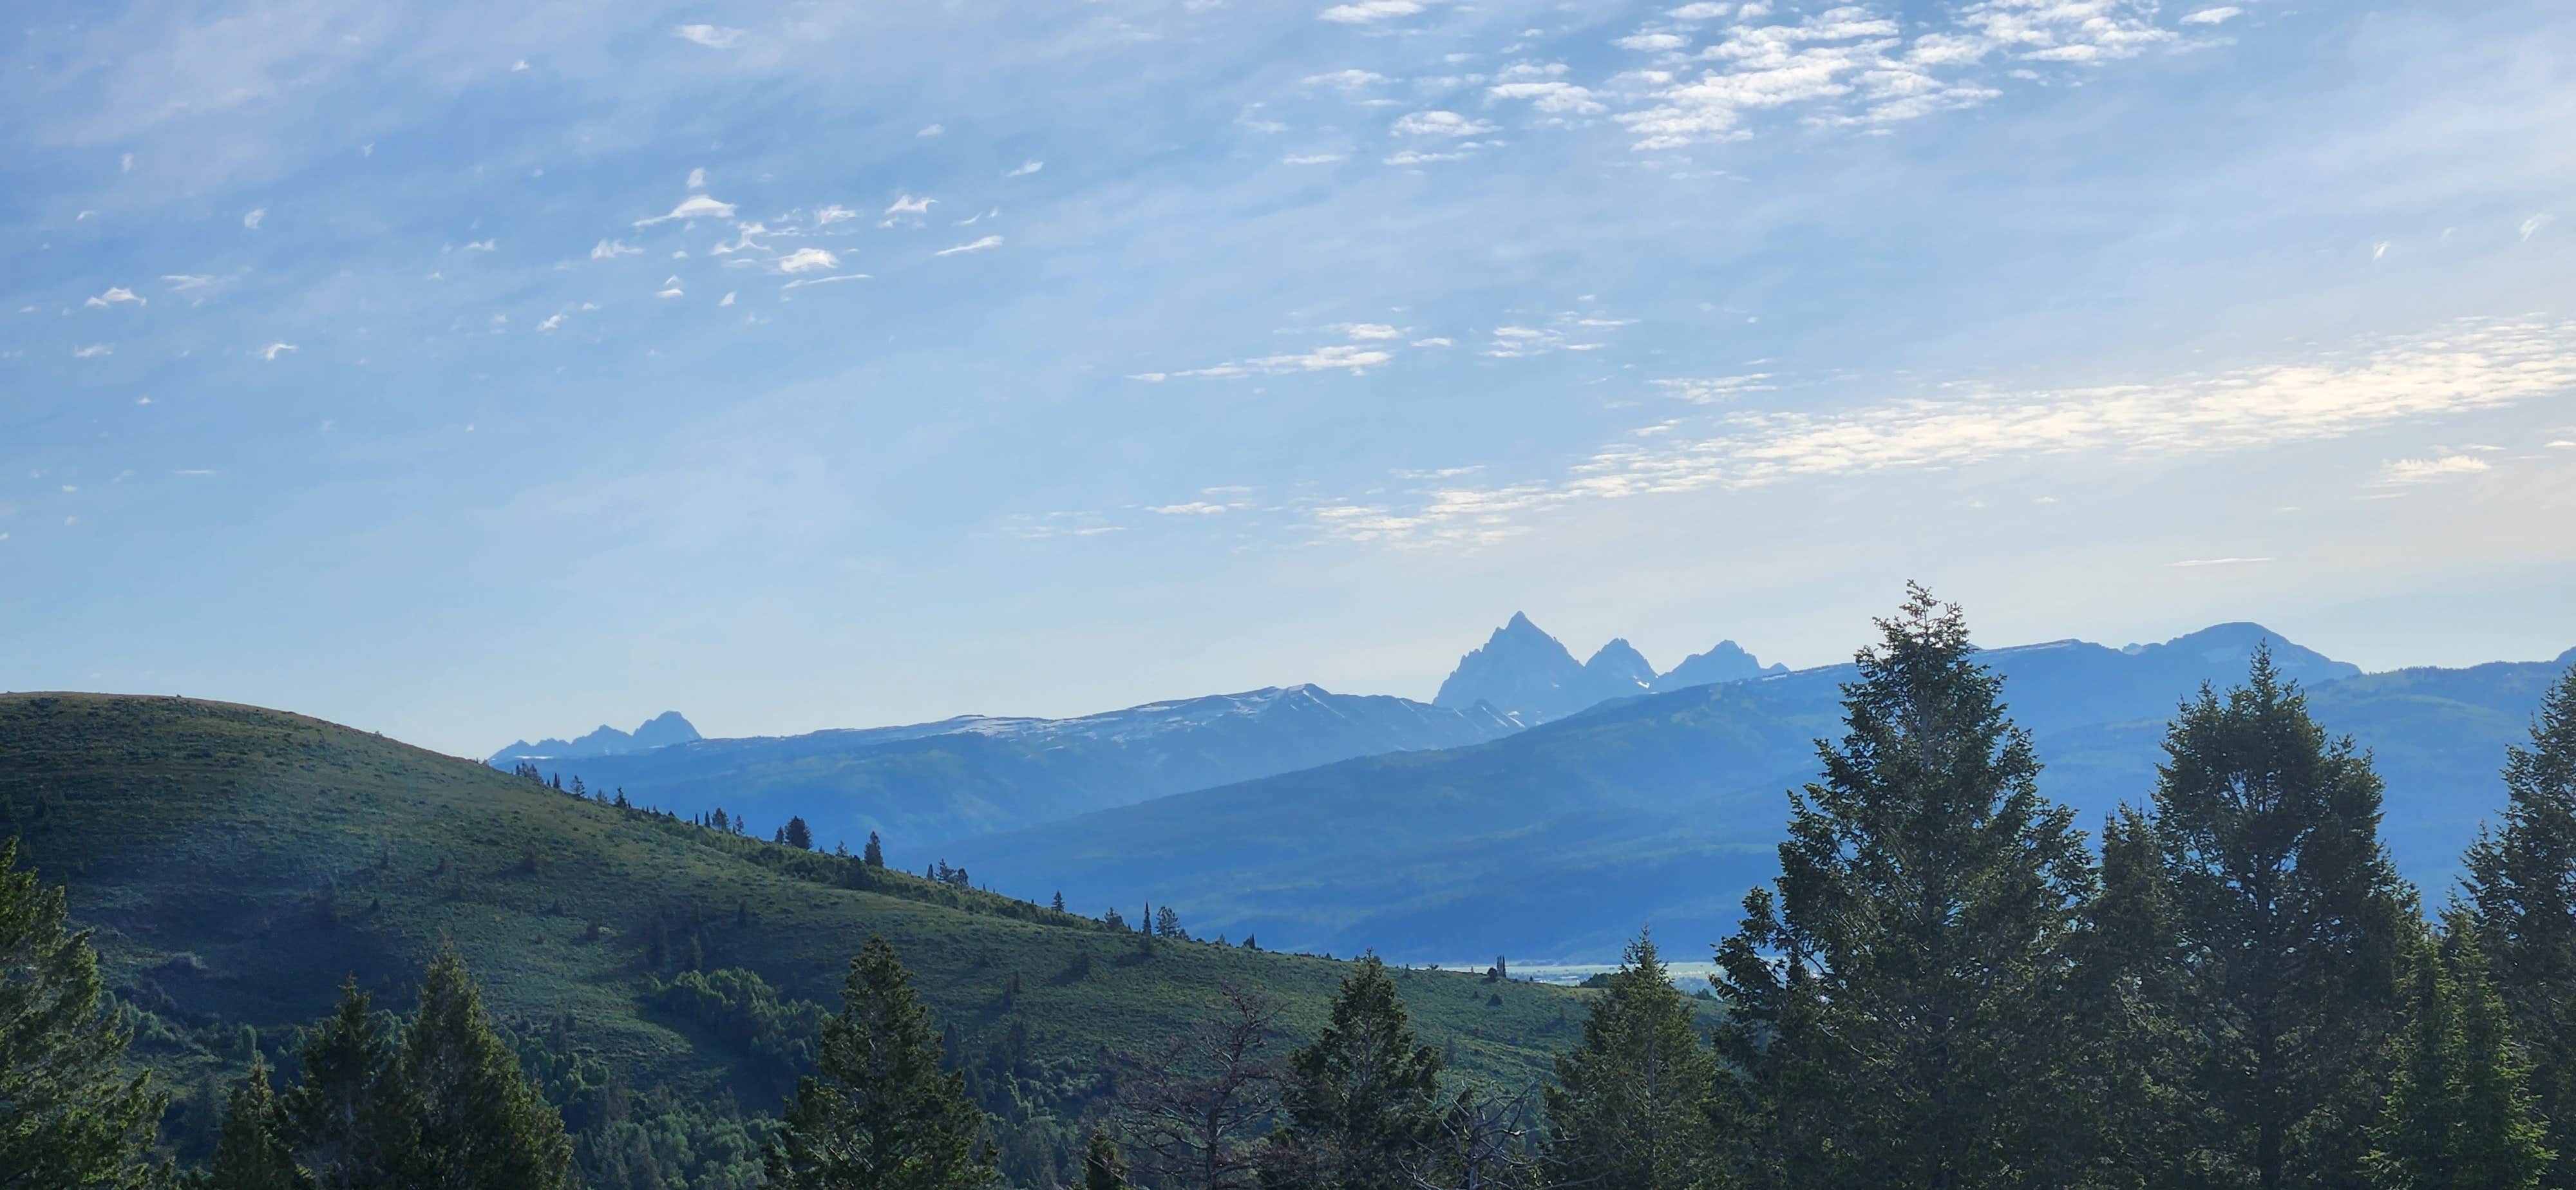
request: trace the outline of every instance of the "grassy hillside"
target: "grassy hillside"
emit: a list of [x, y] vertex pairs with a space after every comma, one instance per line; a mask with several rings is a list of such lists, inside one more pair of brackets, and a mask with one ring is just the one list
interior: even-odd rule
[[[23, 836], [23, 858], [47, 880], [68, 883], [75, 918], [92, 927], [119, 995], [153, 1013], [150, 1054], [185, 1085], [193, 1069], [238, 1062], [224, 1042], [246, 1024], [271, 1037], [323, 1014], [343, 975], [402, 996], [441, 936], [454, 937], [502, 1016], [532, 1028], [568, 1015], [577, 1042], [639, 1087], [665, 1082], [701, 1098], [732, 1089], [751, 1107], [771, 1106], [726, 1040], [645, 1006], [654, 983], [688, 966], [750, 969], [790, 998], [833, 1003], [847, 959], [871, 932], [893, 941], [939, 1015], [973, 1045], [1021, 1026], [1034, 1057], [1093, 1064], [1100, 1049], [1137, 1048], [1191, 1021], [1225, 983], [1256, 987], [1279, 999], [1292, 1034], [1311, 1035], [1345, 964], [1189, 942], [1142, 947], [1134, 935], [1002, 898], [575, 799], [489, 768], [296, 715], [192, 700], [85, 695], [0, 695], [0, 832]], [[1576, 992], [1414, 971], [1401, 984], [1427, 1041], [1449, 1048], [1458, 1067], [1524, 1081], [1577, 1032]]]

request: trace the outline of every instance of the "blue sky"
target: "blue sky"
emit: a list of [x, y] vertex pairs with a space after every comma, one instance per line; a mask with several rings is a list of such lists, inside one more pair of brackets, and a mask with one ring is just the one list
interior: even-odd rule
[[1623, 634], [1665, 667], [1725, 636], [1796, 666], [1844, 659], [1911, 576], [1964, 603], [1987, 641], [2153, 639], [2244, 618], [2368, 667], [2550, 656], [2576, 638], [2576, 12], [2559, 3], [2179, 4], [2076, 0], [1869, 4], [1126, 0], [1049, 4], [99, 3], [34, 0], [0, 62], [0, 686], [184, 693], [288, 707], [462, 753], [680, 708], [711, 733], [751, 734], [984, 713], [1058, 714], [1292, 680], [1426, 697], [1458, 654], [1518, 608], [1583, 651]]

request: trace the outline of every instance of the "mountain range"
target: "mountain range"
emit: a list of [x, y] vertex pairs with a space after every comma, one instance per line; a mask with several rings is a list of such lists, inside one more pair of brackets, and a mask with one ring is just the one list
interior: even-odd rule
[[1624, 638], [1611, 639], [1588, 660], [1578, 663], [1562, 643], [1517, 612], [1480, 647], [1465, 655], [1434, 696], [1433, 705], [1461, 709], [1484, 703], [1530, 726], [1556, 720], [1609, 700], [1658, 691], [1749, 679], [1788, 670], [1784, 664], [1765, 666], [1729, 639], [1661, 674]]
[[[1475, 744], [1513, 733], [1521, 724], [1486, 707], [1444, 708], [1395, 697], [1340, 695], [1311, 684], [1152, 703], [1068, 720], [966, 716], [907, 726], [823, 731], [795, 736], [694, 740], [651, 750], [535, 760], [540, 768], [598, 789], [623, 790], [632, 800], [695, 813], [719, 807], [767, 832], [793, 816], [802, 816], [825, 847], [841, 841], [855, 849], [872, 830], [917, 862], [941, 842], [1037, 824], [1175, 793], [1240, 782], [1363, 756]], [[490, 762], [498, 768], [514, 763], [508, 750]]]
[[1610, 641], [1586, 663], [1517, 612], [1484, 646], [1465, 655], [1430, 705], [1393, 696], [1351, 696], [1303, 685], [1160, 702], [1070, 719], [964, 716], [926, 723], [769, 737], [703, 740], [678, 712], [666, 712], [628, 734], [605, 726], [574, 740], [515, 741], [486, 762], [504, 770], [528, 762], [551, 774], [626, 793], [631, 800], [699, 812], [720, 807], [768, 832], [793, 816], [803, 816], [821, 839], [852, 843], [874, 831], [914, 848], [1045, 823], [1180, 792], [1232, 784], [1363, 756], [1455, 747], [1483, 742], [1616, 698], [1784, 672], [1727, 641], [1660, 674], [1624, 639]]
[[[1444, 751], [1373, 757], [1150, 801], [973, 841], [959, 853], [998, 888], [1030, 896], [1060, 890], [1077, 906], [1171, 904], [1197, 925], [1325, 949], [1370, 945], [1393, 957], [1442, 961], [1500, 952], [1542, 960], [1599, 961], [1642, 925], [1686, 949], [1724, 935], [1747, 888], [1774, 873], [1789, 789], [1815, 778], [1815, 740], [1840, 735], [1839, 688], [1855, 670], [1837, 666], [1617, 700], [1495, 741]], [[2504, 747], [2522, 737], [2548, 683], [2576, 660], [2576, 649], [2554, 661], [2366, 674], [2248, 624], [2226, 624], [2157, 645], [2119, 649], [2074, 641], [1986, 651], [2016, 720], [2036, 737], [2044, 793], [2073, 805], [2087, 828], [2118, 804], [2151, 798], [2165, 721], [2201, 684], [2241, 682], [2254, 647], [2268, 641], [2281, 671], [2304, 684], [2320, 722], [2369, 749], [2387, 785], [2387, 836], [2400, 867], [2439, 898], [2479, 823], [2500, 807]]]
[[497, 768], [510, 768], [521, 762], [539, 763], [638, 753], [701, 739], [700, 733], [678, 711], [667, 711], [640, 724], [631, 734], [605, 725], [572, 740], [548, 738], [533, 744], [519, 739], [490, 757], [486, 763]]
[[[1582, 661], [1518, 613], [1460, 662], [1431, 704], [1297, 686], [1155, 703], [1066, 720], [968, 716], [912, 725], [581, 753], [593, 736], [504, 750], [597, 787], [691, 814], [719, 806], [764, 834], [800, 814], [824, 847], [881, 832], [896, 863], [962, 862], [993, 887], [1038, 901], [1061, 890], [1083, 911], [1171, 904], [1201, 929], [1253, 932], [1288, 945], [1341, 953], [1373, 946], [1395, 958], [1442, 961], [1500, 951], [1581, 962], [1614, 954], [1625, 935], [1648, 921], [1693, 940], [1723, 933], [1745, 888], [1772, 872], [1787, 790], [1813, 777], [1815, 741], [1837, 734], [1846, 664], [1790, 672], [1727, 641], [1660, 674], [1623, 639]], [[2502, 747], [2521, 735], [2547, 681], [2571, 660], [2368, 674], [2253, 624], [2231, 622], [2156, 644], [2113, 647], [2073, 640], [1986, 650], [2017, 722], [2034, 735], [2047, 766], [2042, 786], [2095, 823], [2113, 806], [2150, 797], [2165, 719], [2201, 685], [2240, 682], [2258, 645], [2309, 692], [2322, 722], [2369, 747], [2389, 787], [2389, 840], [2401, 866], [2430, 889], [2450, 881], [2459, 851], [2497, 802]]]

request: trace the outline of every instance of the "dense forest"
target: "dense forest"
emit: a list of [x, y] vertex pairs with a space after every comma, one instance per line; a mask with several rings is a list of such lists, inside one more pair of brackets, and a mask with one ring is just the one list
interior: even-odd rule
[[[1820, 1187], [2559, 1187], [2576, 1177], [2576, 672], [2562, 678], [2503, 772], [2504, 810], [2436, 905], [2398, 876], [2380, 836], [2380, 786], [2368, 756], [2322, 730], [2266, 655], [2231, 690], [2204, 689], [2169, 722], [2155, 785], [2088, 834], [2038, 792], [2039, 757], [1974, 651], [1961, 613], [1917, 588], [1858, 659], [1838, 739], [1818, 742], [1819, 777], [1793, 793], [1778, 879], [1745, 895], [1742, 925], [1715, 945], [1714, 1005], [1675, 986], [1650, 935], [1586, 999], [1546, 1077], [1524, 1085], [1466, 1065], [1418, 1036], [1403, 972], [1369, 958], [1347, 967], [1325, 1018], [1296, 1045], [1272, 997], [1240, 985], [1151, 1044], [1081, 1062], [1035, 1059], [1005, 1033], [975, 1047], [935, 1018], [893, 944], [872, 937], [849, 962], [837, 1010], [780, 999], [750, 974], [677, 958], [722, 925], [673, 923], [652, 993], [662, 1010], [728, 1032], [780, 1109], [709, 1111], [630, 1091], [563, 1039], [496, 1022], [461, 956], [445, 949], [419, 977], [414, 1011], [390, 1014], [353, 979], [333, 1012], [284, 1045], [243, 1038], [244, 1071], [200, 1129], [211, 1144], [173, 1145], [169, 1090], [132, 1060], [136, 1014], [108, 996], [88, 934], [69, 925], [64, 894], [0, 855], [0, 1186], [427, 1187], [754, 1185], [915, 1190], [1048, 1184], [1156, 1190], [1510, 1190], [1588, 1186], [1641, 1190]], [[874, 839], [863, 856], [811, 856], [886, 881]], [[1199, 945], [1166, 915], [1135, 946]], [[1037, 1120], [1058, 1160], [1019, 1157]], [[966, 874], [934, 865], [929, 886], [970, 893]]]

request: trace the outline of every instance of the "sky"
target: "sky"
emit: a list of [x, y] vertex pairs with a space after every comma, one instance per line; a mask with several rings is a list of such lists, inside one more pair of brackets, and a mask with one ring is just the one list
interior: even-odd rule
[[1427, 698], [1458, 656], [1518, 609], [1583, 653], [1618, 635], [1665, 668], [1725, 637], [1793, 667], [1845, 660], [1913, 578], [1964, 604], [1982, 641], [2152, 641], [2239, 619], [2369, 668], [2552, 657], [2576, 642], [2576, 9], [2555, 1], [2337, 3], [1996, 0], [1859, 4], [1196, 0], [920, 4], [31, 0], [0, 54], [0, 687], [190, 694], [294, 709], [461, 754], [680, 709], [710, 735], [768, 734], [979, 713], [1060, 715], [1293, 681]]

